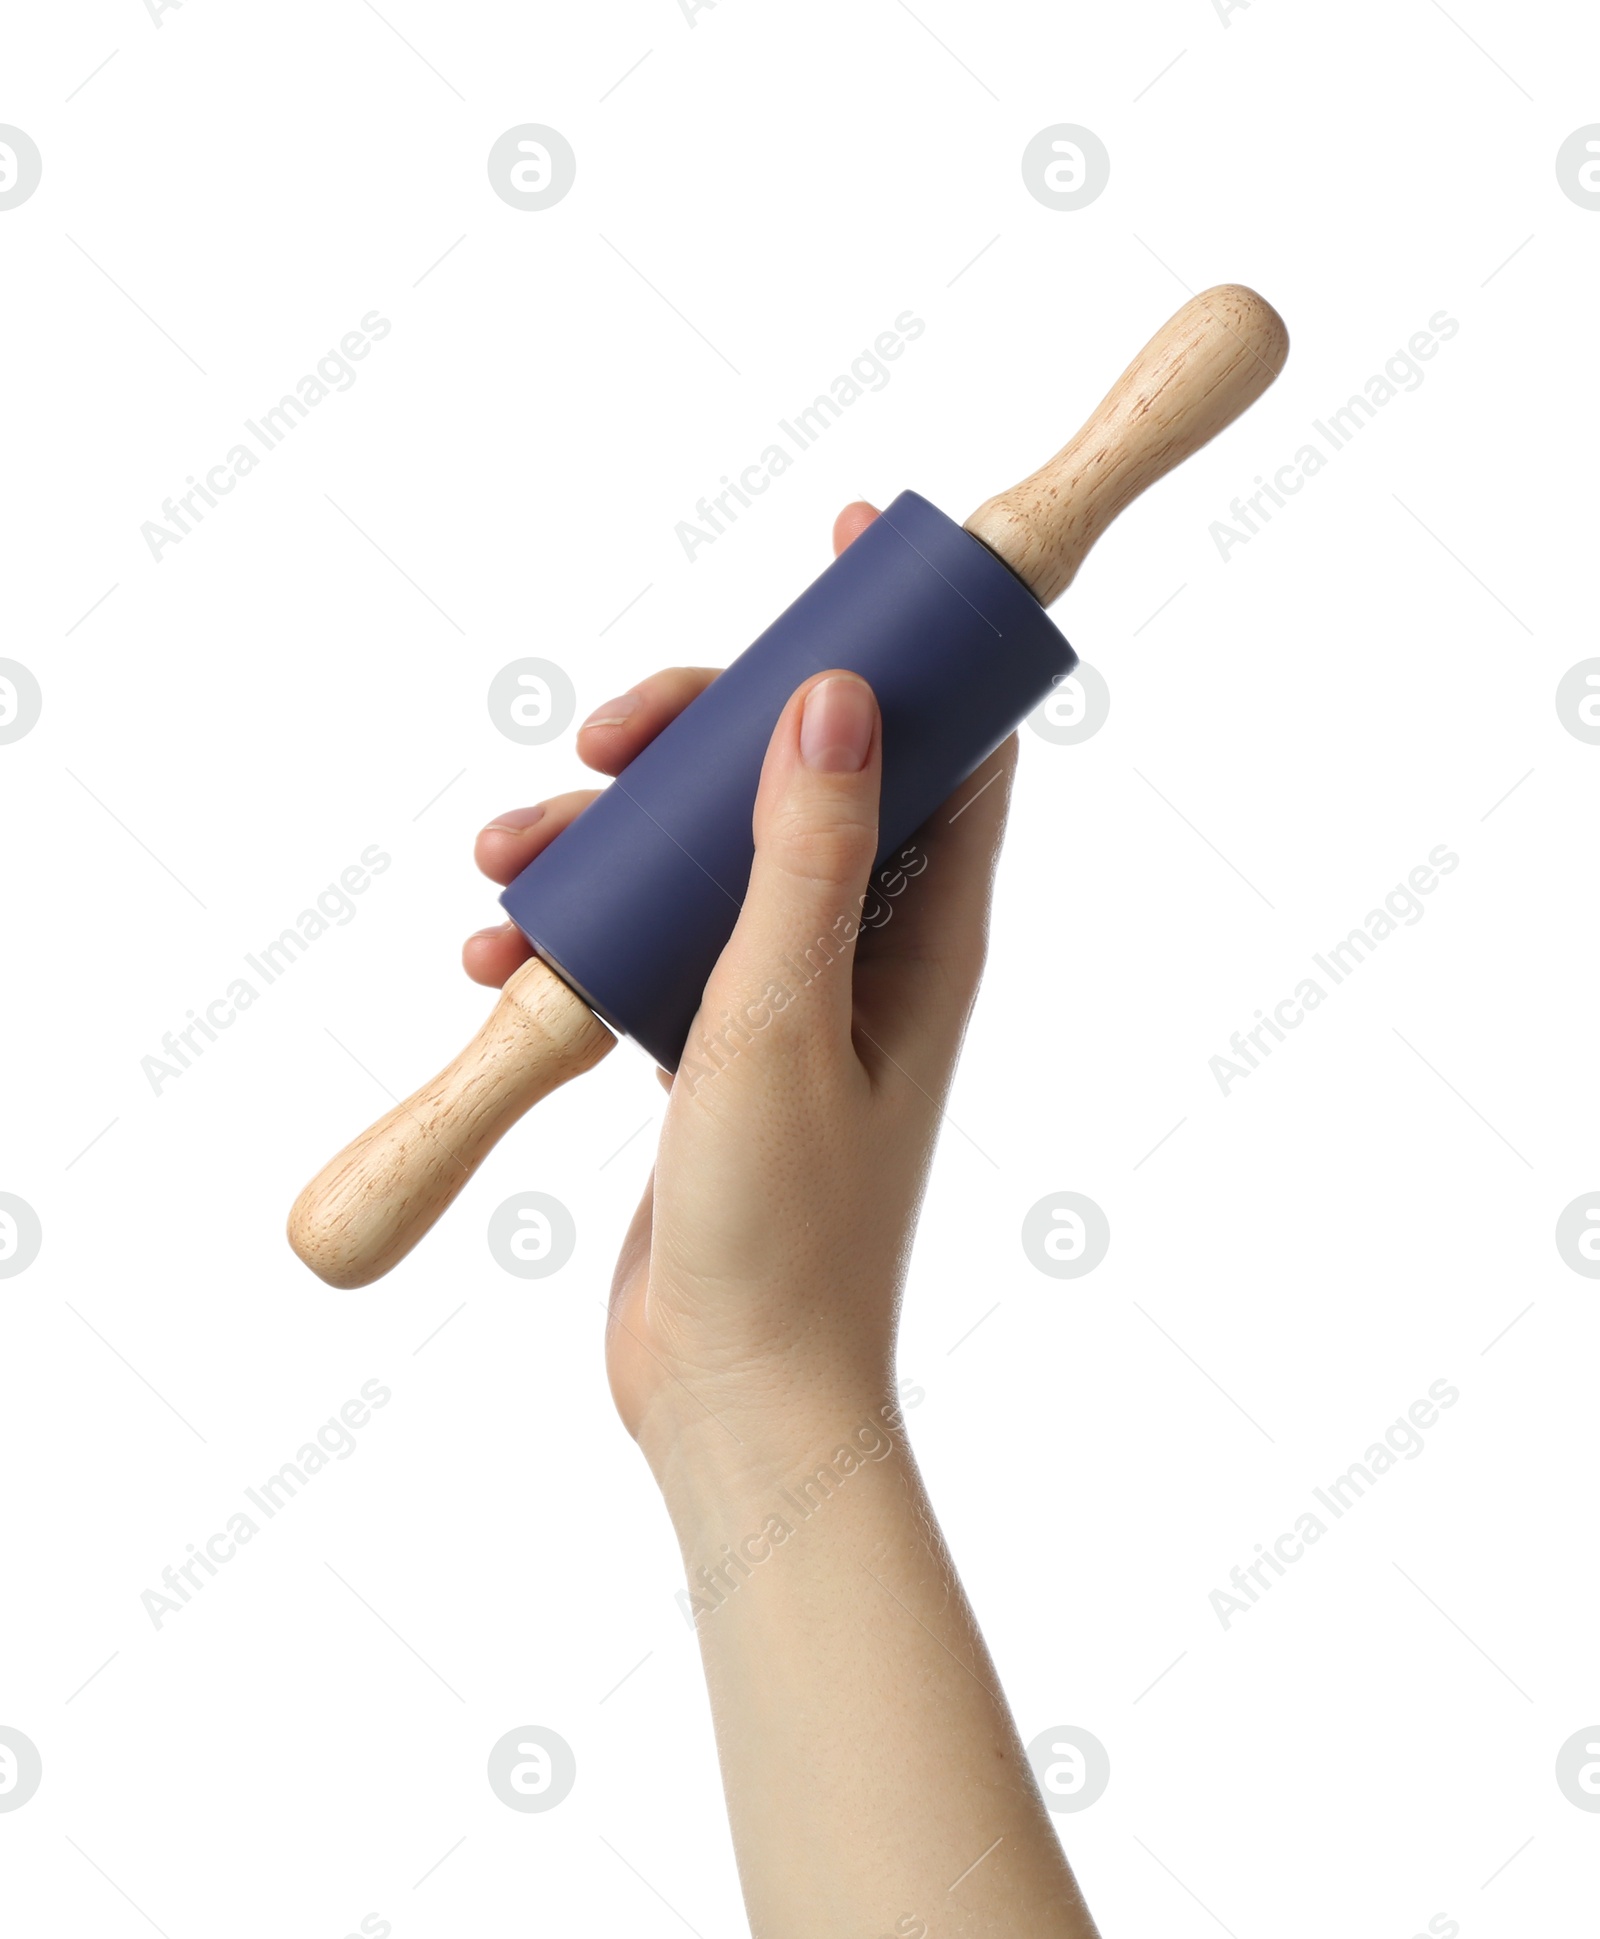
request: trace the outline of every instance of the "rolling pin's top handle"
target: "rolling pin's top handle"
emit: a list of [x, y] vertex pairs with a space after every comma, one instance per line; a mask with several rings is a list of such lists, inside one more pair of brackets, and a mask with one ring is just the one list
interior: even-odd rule
[[1087, 553], [1111, 520], [1146, 488], [1208, 442], [1253, 403], [1277, 377], [1287, 357], [1288, 333], [1280, 316], [1261, 296], [1241, 285], [1221, 285], [1195, 296], [1176, 313], [1139, 353], [1081, 430], [1047, 463], [1018, 485], [987, 500], [966, 522], [966, 528], [1006, 562], [1046, 607], [1069, 585]]

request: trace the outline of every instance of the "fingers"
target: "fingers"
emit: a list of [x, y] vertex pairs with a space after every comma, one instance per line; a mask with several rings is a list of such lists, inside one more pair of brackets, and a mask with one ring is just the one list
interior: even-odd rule
[[[657, 673], [620, 698], [601, 705], [578, 731], [578, 753], [588, 766], [615, 776], [716, 677], [714, 669], [676, 668]], [[478, 833], [474, 859], [482, 873], [501, 886], [507, 885], [596, 798], [594, 789], [569, 793], [532, 807], [508, 811]], [[463, 966], [472, 981], [498, 988], [531, 954], [530, 946], [515, 925], [507, 922], [481, 930], [467, 939], [462, 952]]]
[[[595, 798], [596, 790], [579, 790], [529, 808], [510, 810], [480, 831], [475, 844], [475, 860], [482, 873], [501, 886], [507, 885]], [[529, 944], [513, 923], [503, 922], [470, 935], [463, 946], [462, 963], [471, 980], [488, 987], [499, 987], [532, 954]]]
[[481, 830], [475, 842], [474, 859], [481, 872], [502, 887], [507, 885], [597, 797], [598, 789], [573, 791], [532, 807], [507, 811]]
[[[580, 759], [599, 772], [616, 775], [716, 678], [716, 668], [669, 668], [644, 680], [624, 694], [597, 707], [578, 729], [577, 742]], [[834, 554], [842, 553], [879, 515], [878, 510], [866, 501], [855, 501], [840, 511], [833, 528]]]
[[876, 849], [882, 729], [871, 687], [851, 672], [831, 672], [808, 681], [787, 704], [769, 743], [754, 814], [755, 860], [740, 920], [709, 985], [702, 1017], [715, 1022], [726, 1011], [756, 1029], [782, 1011], [784, 1028], [774, 1034], [791, 1044], [830, 1054], [851, 1050], [852, 970], [863, 896]]
[[843, 509], [836, 519], [833, 530], [833, 547], [836, 555], [843, 552], [879, 515], [879, 510], [866, 501], [854, 501]]
[[[652, 676], [627, 694], [596, 709], [578, 732], [578, 753], [588, 766], [615, 776], [716, 677], [714, 669], [676, 668]], [[596, 798], [594, 789], [569, 793], [532, 807], [508, 811], [480, 831], [475, 844], [475, 860], [481, 872], [502, 886], [507, 885]], [[530, 946], [515, 925], [507, 922], [481, 930], [467, 939], [462, 950], [463, 966], [472, 981], [498, 988], [531, 954]]]
[[945, 1066], [963, 1031], [983, 968], [994, 874], [1006, 822], [1018, 751], [1015, 735], [1009, 737], [875, 874], [864, 908], [856, 981], [862, 1027], [872, 1045], [923, 1083]]
[[577, 750], [585, 765], [614, 777], [713, 681], [718, 670], [702, 668], [671, 668], [651, 676], [626, 693], [597, 707], [577, 731]]
[[[716, 669], [679, 667], [663, 670], [595, 709], [577, 732], [577, 751], [586, 766], [615, 777], [716, 678]], [[502, 886], [508, 885], [594, 798], [594, 791], [578, 791], [529, 808], [508, 811], [481, 831], [475, 844], [475, 860], [481, 872]], [[532, 952], [514, 924], [504, 923], [476, 932], [463, 946], [463, 965], [474, 982], [498, 988]], [[870, 504], [862, 500], [845, 507], [834, 524], [833, 549], [841, 553], [879, 514]]]
[[471, 980], [486, 987], [499, 988], [532, 955], [531, 946], [515, 924], [508, 922], [476, 932], [467, 938], [462, 949], [462, 965]]

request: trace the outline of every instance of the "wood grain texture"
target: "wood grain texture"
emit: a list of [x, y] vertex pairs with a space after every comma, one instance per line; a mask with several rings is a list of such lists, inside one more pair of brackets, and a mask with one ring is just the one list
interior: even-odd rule
[[305, 1187], [290, 1212], [287, 1235], [294, 1251], [323, 1281], [340, 1288], [362, 1287], [394, 1267], [430, 1229], [500, 1138], [526, 1111], [560, 1085], [595, 1066], [617, 1039], [546, 965], [535, 957], [509, 978], [492, 1013], [470, 1044], [444, 1070], [356, 1138]]
[[1042, 467], [1015, 487], [985, 501], [965, 525], [1020, 576], [1043, 605], [1049, 605], [1072, 580], [1088, 551], [1113, 518], [1150, 485], [1212, 439], [1263, 393], [1282, 369], [1288, 350], [1287, 328], [1269, 303], [1244, 286], [1223, 285], [1205, 291], [1183, 306], [1141, 351], [1078, 434]]
[[[491, 1016], [470, 1044], [447, 1068], [353, 1141], [302, 1192], [289, 1215], [289, 1243], [304, 1262], [331, 1286], [365, 1286], [397, 1265], [435, 1223], [503, 1134], [536, 1102], [604, 1057], [616, 1040], [576, 995], [536, 958], [509, 979]], [[1046, 606], [1069, 584], [1096, 538], [1132, 499], [1229, 424], [1274, 381], [1287, 355], [1287, 331], [1271, 305], [1242, 286], [1220, 286], [1194, 298], [1146, 345], [1077, 436], [1032, 476], [978, 508], [965, 528], [994, 550]]]

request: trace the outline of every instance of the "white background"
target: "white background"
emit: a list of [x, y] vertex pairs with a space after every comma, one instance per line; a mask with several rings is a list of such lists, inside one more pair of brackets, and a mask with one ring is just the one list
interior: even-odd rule
[[[10, 12], [0, 112], [43, 152], [39, 192], [3, 215], [7, 654], [39, 678], [43, 719], [0, 755], [10, 936], [1, 1185], [39, 1212], [43, 1251], [0, 1291], [5, 1587], [0, 1718], [39, 1745], [45, 1782], [0, 1828], [8, 1925], [30, 1934], [343, 1935], [377, 1911], [397, 1933], [744, 1930], [702, 1686], [668, 1522], [603, 1386], [600, 1302], [663, 1104], [647, 1061], [627, 1047], [509, 1138], [433, 1237], [380, 1286], [331, 1295], [281, 1239], [291, 1196], [340, 1142], [452, 1054], [488, 1005], [457, 967], [460, 937], [498, 915], [469, 851], [485, 819], [578, 782], [571, 741], [529, 750], [495, 730], [484, 696], [507, 661], [536, 653], [568, 668], [584, 712], [657, 665], [729, 659], [820, 569], [837, 507], [914, 486], [958, 518], [1053, 450], [1187, 289], [1239, 279], [1278, 304], [1294, 338], [1287, 373], [1249, 417], [1123, 518], [1054, 615], [1112, 690], [1109, 724], [1082, 747], [1027, 743], [987, 987], [950, 1107], [907, 1306], [902, 1370], [926, 1392], [910, 1428], [1025, 1736], [1072, 1722], [1108, 1747], [1109, 1790], [1059, 1827], [1106, 1934], [1413, 1935], [1444, 1911], [1470, 1936], [1577, 1929], [1600, 1828], [1556, 1788], [1556, 1749], [1600, 1714], [1592, 1552], [1597, 1288], [1556, 1253], [1557, 1214], [1597, 1187], [1593, 828], [1600, 755], [1561, 727], [1556, 681], [1591, 654], [1595, 253], [1600, 221], [1559, 190], [1556, 149], [1594, 119], [1600, 28], [1573, 9], [1255, 2], [1221, 22], [1210, 0], [1089, 9], [944, 1], [581, 8], [188, 0], [153, 23], [140, 0]], [[374, 308], [394, 324], [358, 373], [157, 565], [140, 525]], [[689, 564], [673, 528], [908, 307], [927, 332], [754, 509]], [[1224, 1097], [1207, 1063], [1442, 842], [1460, 868], [1264, 1067]], [[393, 857], [357, 908], [159, 1097], [140, 1064], [373, 842]], [[1207, 1599], [1438, 1379], [1461, 1391], [1425, 1443], [1226, 1631]], [[394, 1396], [327, 1472], [158, 1631], [139, 1601], [369, 1378]], [[1460, 333], [1290, 505], [1224, 563], [1207, 528], [1443, 309]], [[488, 1746], [528, 1722], [570, 1741], [579, 1781], [557, 1811], [512, 1814], [484, 1781]], [[514, 1280], [486, 1250], [490, 1211], [529, 1188], [572, 1208], [578, 1251], [556, 1278]], [[1027, 1208], [1067, 1188], [1105, 1207], [1113, 1243], [1092, 1277], [1047, 1279], [1020, 1248]], [[525, 214], [490, 192], [490, 143], [529, 120], [566, 134], [579, 176], [559, 207]], [[1091, 127], [1111, 152], [1110, 188], [1074, 214], [1026, 193], [1021, 150], [1053, 122]]]

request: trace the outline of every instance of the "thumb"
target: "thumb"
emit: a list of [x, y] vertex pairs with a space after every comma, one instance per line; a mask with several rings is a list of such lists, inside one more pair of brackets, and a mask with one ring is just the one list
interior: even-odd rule
[[880, 713], [870, 686], [853, 673], [832, 671], [807, 682], [786, 705], [769, 743], [754, 813], [755, 857], [743, 911], [707, 993], [706, 1011], [739, 1015], [754, 1032], [781, 1021], [781, 1037], [797, 1046], [849, 1048], [854, 948], [877, 846], [881, 753]]

